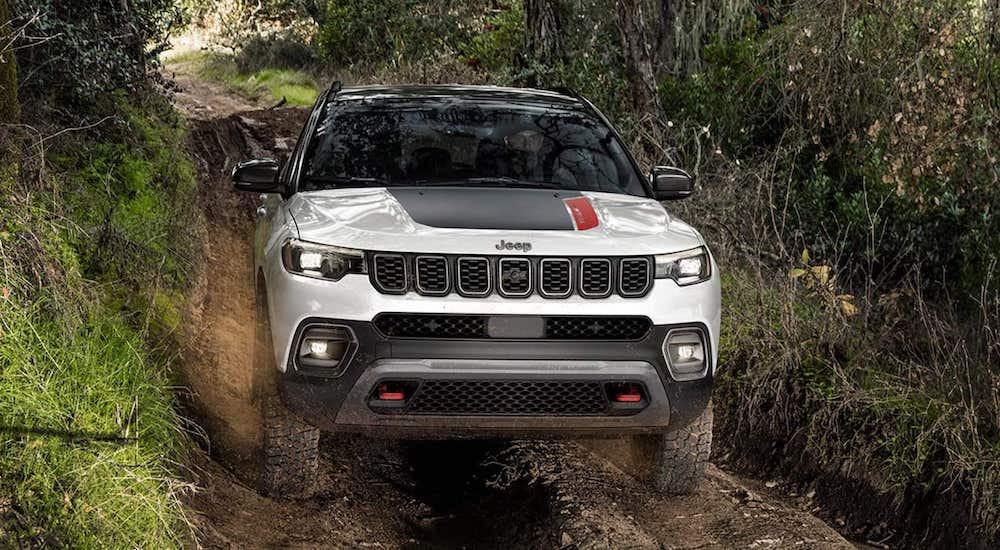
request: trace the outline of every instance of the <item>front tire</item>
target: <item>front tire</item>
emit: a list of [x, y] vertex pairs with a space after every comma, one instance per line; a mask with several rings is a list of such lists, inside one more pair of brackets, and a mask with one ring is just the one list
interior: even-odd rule
[[265, 495], [279, 497], [307, 497], [317, 478], [320, 430], [304, 422], [285, 407], [277, 389], [277, 370], [274, 364], [273, 347], [266, 302], [266, 292], [262, 284], [258, 282], [256, 317], [255, 373], [263, 379], [256, 384], [255, 395], [261, 406], [262, 427], [260, 488]]
[[710, 401], [700, 415], [685, 426], [660, 435], [634, 437], [632, 442], [633, 452], [645, 466], [638, 477], [652, 483], [659, 492], [675, 495], [689, 494], [694, 491], [704, 475], [711, 451], [713, 420], [713, 407]]
[[306, 497], [314, 485], [318, 472], [319, 430], [303, 422], [286, 408], [278, 396], [274, 396], [265, 401], [263, 414], [264, 418], [263, 464], [261, 485], [264, 493], [270, 496], [285, 497]]

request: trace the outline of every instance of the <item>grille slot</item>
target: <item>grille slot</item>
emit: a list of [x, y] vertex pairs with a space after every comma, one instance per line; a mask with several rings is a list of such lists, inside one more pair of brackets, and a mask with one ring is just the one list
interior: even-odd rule
[[449, 282], [448, 263], [446, 258], [439, 256], [418, 256], [415, 261], [416, 263], [416, 288], [421, 294], [430, 295], [444, 295], [448, 293], [450, 281]]
[[649, 288], [652, 277], [650, 273], [651, 269], [651, 264], [649, 260], [645, 258], [627, 258], [622, 260], [619, 272], [619, 293], [625, 297], [637, 297], [645, 295]]
[[457, 268], [458, 272], [457, 281], [457, 285], [459, 293], [465, 296], [478, 297], [489, 295], [491, 289], [490, 264], [488, 258], [474, 257], [462, 257], [457, 260]]
[[440, 338], [463, 339], [478, 339], [487, 338], [487, 317], [483, 316], [459, 315], [384, 314], [378, 316], [374, 322], [377, 329], [383, 334], [389, 337], [410, 338]]
[[373, 275], [374, 281], [379, 289], [388, 293], [404, 293], [407, 288], [407, 277], [406, 260], [402, 255], [392, 254], [376, 254], [373, 259], [374, 265]]
[[570, 260], [566, 259], [543, 259], [540, 263], [540, 273], [539, 290], [543, 296], [553, 298], [560, 298], [569, 296], [572, 291], [572, 264]]
[[602, 383], [593, 381], [503, 380], [428, 380], [423, 382], [401, 412], [412, 414], [443, 415], [517, 416], [556, 415], [571, 416], [599, 415], [608, 413], [608, 403]]
[[545, 322], [545, 338], [550, 339], [575, 340], [638, 340], [643, 338], [649, 331], [652, 325], [650, 319], [643, 317], [574, 317], [546, 317]]
[[581, 260], [580, 271], [580, 292], [583, 296], [592, 298], [603, 297], [610, 295], [612, 287], [612, 265], [611, 261], [605, 258], [589, 258]]
[[532, 274], [531, 264], [530, 260], [522, 258], [503, 258], [498, 261], [499, 269], [499, 289], [502, 295], [506, 297], [527, 297], [531, 292]]

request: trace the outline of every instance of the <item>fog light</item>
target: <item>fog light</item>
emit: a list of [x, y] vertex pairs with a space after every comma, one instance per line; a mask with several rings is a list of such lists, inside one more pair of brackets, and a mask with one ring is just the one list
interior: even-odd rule
[[307, 340], [308, 349], [311, 356], [322, 359], [329, 359], [330, 357], [328, 353], [329, 349], [329, 342], [324, 340]]
[[676, 356], [679, 361], [688, 361], [694, 358], [700, 346], [684, 344], [673, 345]]
[[707, 359], [706, 348], [702, 331], [695, 329], [671, 330], [664, 342], [664, 356], [673, 377], [677, 380], [691, 380], [701, 378], [706, 375]]
[[300, 367], [329, 369], [334, 371], [346, 365], [355, 346], [355, 340], [352, 332], [347, 327], [321, 326], [311, 326], [304, 331], [299, 348], [297, 360]]

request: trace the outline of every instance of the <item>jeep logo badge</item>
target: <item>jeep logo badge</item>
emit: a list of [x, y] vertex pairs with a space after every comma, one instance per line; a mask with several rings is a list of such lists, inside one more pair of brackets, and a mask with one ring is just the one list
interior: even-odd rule
[[525, 252], [529, 252], [532, 248], [531, 242], [509, 242], [502, 240], [494, 246], [498, 250], [515, 250]]

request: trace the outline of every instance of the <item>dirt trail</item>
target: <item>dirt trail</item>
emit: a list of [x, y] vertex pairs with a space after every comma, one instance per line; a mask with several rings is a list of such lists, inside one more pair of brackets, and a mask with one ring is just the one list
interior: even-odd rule
[[[742, 480], [713, 467], [695, 495], [673, 498], [659, 496], [579, 444], [544, 442], [399, 442], [343, 436], [323, 436], [320, 479], [311, 498], [303, 500], [268, 499], [253, 491], [258, 415], [249, 398], [253, 336], [253, 295], [249, 247], [256, 196], [231, 192], [226, 176], [236, 161], [257, 156], [279, 156], [288, 150], [306, 114], [302, 109], [258, 110], [219, 89], [180, 72], [176, 80], [183, 89], [176, 97], [179, 108], [191, 118], [191, 152], [198, 158], [206, 232], [201, 236], [211, 269], [202, 274], [190, 305], [189, 340], [182, 371], [189, 393], [189, 411], [203, 431], [206, 453], [196, 456], [191, 467], [198, 489], [185, 500], [200, 548], [339, 547], [424, 548], [853, 548], [837, 532], [790, 500], [774, 494], [757, 482]], [[614, 444], [603, 444], [604, 453], [615, 454]]]

